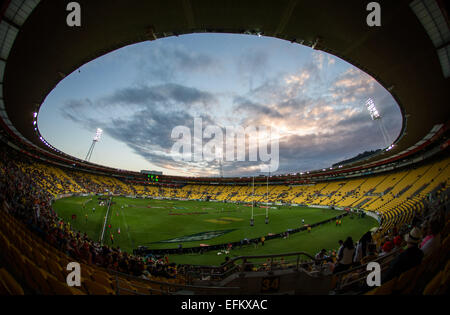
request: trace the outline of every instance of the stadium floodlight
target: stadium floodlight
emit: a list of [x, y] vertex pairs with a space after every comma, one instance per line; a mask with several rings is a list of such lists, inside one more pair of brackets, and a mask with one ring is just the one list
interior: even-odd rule
[[395, 146], [394, 144], [390, 145], [385, 151], [387, 152], [393, 149]]
[[100, 141], [103, 131], [102, 129], [98, 128], [97, 127], [96, 133], [94, 137], [90, 148], [86, 156], [85, 161], [90, 161], [94, 148], [96, 143]]
[[372, 98], [369, 98], [366, 102], [365, 104], [369, 112], [372, 119], [373, 120], [377, 120], [382, 118], [378, 111]]
[[98, 128], [96, 132], [96, 136], [95, 134], [93, 141], [97, 142], [100, 141], [103, 131], [102, 129]]
[[377, 122], [383, 137], [384, 143], [386, 147], [389, 145], [390, 141], [388, 133], [382, 122], [382, 117], [376, 107], [375, 104], [374, 100], [370, 97], [365, 103], [365, 105], [370, 114], [372, 120]]

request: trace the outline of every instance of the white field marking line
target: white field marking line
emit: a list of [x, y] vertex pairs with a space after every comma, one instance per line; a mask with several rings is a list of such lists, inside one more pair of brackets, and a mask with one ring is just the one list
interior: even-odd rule
[[132, 247], [134, 247], [134, 243], [131, 238], [129, 231], [128, 224], [127, 224], [125, 215], [123, 211], [123, 209], [121, 209], [121, 212], [124, 222], [127, 232], [129, 242], [130, 242]]
[[92, 198], [88, 200], [83, 203], [83, 206], [87, 206], [85, 205], [88, 204], [91, 200], [92, 202]]
[[110, 198], [108, 205], [107, 212], [105, 218], [103, 227], [100, 241], [101, 245], [103, 245], [103, 241], [104, 235], [105, 230], [108, 217], [110, 208], [111, 206], [112, 198]]

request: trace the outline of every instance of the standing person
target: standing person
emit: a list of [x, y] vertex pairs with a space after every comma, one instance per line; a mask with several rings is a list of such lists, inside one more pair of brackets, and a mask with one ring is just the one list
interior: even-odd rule
[[261, 243], [263, 247], [265, 242], [265, 238], [263, 235], [261, 238]]
[[112, 233], [110, 233], [110, 236], [111, 244], [114, 244], [114, 237]]
[[85, 217], [85, 223], [89, 222], [88, 221], [88, 215], [86, 212]]
[[357, 263], [361, 261], [367, 254], [368, 246], [372, 241], [372, 236], [370, 231], [366, 233], [365, 233], [358, 242], [357, 247], [356, 245], [356, 250], [354, 262]]
[[339, 260], [333, 272], [338, 273], [347, 270], [352, 266], [353, 262], [354, 253], [355, 253], [354, 243], [351, 237], [348, 237], [344, 243], [343, 244], [342, 258]]

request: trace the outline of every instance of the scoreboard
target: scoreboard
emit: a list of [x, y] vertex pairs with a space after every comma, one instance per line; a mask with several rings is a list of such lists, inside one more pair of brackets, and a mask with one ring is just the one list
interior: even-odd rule
[[159, 181], [160, 177], [159, 175], [149, 174], [147, 176], [149, 182], [154, 183], [160, 182]]
[[142, 170], [141, 173], [142, 174], [146, 176], [146, 180], [151, 183], [156, 183], [160, 182], [161, 177], [163, 174], [162, 172], [154, 171]]

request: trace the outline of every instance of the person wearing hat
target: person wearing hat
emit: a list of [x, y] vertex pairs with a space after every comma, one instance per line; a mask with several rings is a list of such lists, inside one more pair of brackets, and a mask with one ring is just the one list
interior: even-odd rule
[[404, 272], [420, 264], [424, 256], [424, 254], [418, 246], [422, 239], [422, 235], [420, 229], [415, 227], [405, 236], [405, 240], [407, 244], [407, 249], [403, 252], [393, 261], [386, 274], [383, 278], [383, 283], [384, 283], [394, 278], [400, 276]]

